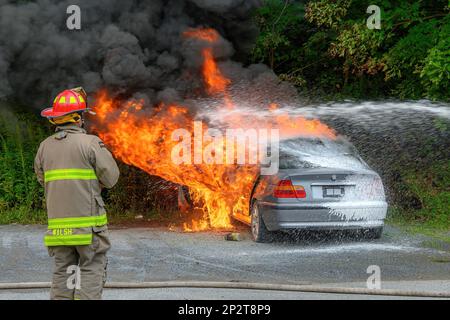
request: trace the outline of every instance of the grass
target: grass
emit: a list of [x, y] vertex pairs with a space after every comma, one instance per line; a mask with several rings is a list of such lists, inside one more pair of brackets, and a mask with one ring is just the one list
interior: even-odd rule
[[444, 161], [435, 163], [426, 170], [419, 172], [410, 172], [405, 174], [405, 183], [404, 187], [407, 193], [417, 199], [418, 208], [402, 208], [398, 206], [391, 206], [388, 215], [388, 223], [401, 228], [409, 233], [422, 234], [443, 242], [450, 243], [450, 161]]
[[445, 161], [447, 162], [436, 163], [425, 172], [407, 174], [406, 182], [413, 193], [420, 202], [421, 208], [415, 211], [411, 216], [414, 220], [421, 220], [430, 226], [450, 230], [450, 161]]
[[47, 215], [44, 209], [38, 210], [30, 210], [25, 206], [14, 208], [8, 210], [4, 210], [0, 212], [0, 224], [10, 224], [14, 223], [23, 224], [47, 224]]
[[428, 247], [439, 249], [442, 247], [440, 242], [444, 242], [450, 244], [450, 221], [422, 220], [424, 219], [415, 220], [401, 212], [398, 208], [392, 207], [389, 210], [386, 222], [387, 223], [400, 229], [407, 233], [424, 235], [431, 238], [423, 243]]

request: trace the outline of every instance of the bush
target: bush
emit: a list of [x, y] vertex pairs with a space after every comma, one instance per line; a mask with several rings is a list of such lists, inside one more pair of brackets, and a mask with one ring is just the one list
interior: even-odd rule
[[426, 89], [427, 95], [432, 98], [444, 98], [449, 96], [450, 72], [450, 15], [445, 18], [441, 26], [439, 36], [439, 42], [433, 47], [428, 50], [428, 54], [424, 61], [424, 66], [420, 74], [422, 79], [422, 83]]
[[[5, 106], [1, 104], [0, 109], [0, 222], [7, 220], [16, 218], [27, 219], [31, 221], [38, 221], [45, 220], [45, 215], [42, 214], [44, 207], [44, 200], [43, 190], [37, 181], [33, 168], [33, 164], [35, 155], [40, 142], [47, 136], [49, 128], [44, 121], [40, 121], [35, 115], [23, 111], [13, 112]], [[40, 211], [40, 215], [35, 213]]]
[[446, 101], [450, 100], [448, 88], [450, 77], [450, 41], [448, 36], [450, 32], [450, 19], [448, 1], [440, 0], [431, 3], [408, 0], [391, 1], [375, 0], [369, 3], [381, 7], [381, 30], [368, 29], [366, 25], [368, 2], [345, 0], [298, 1], [268, 0], [255, 12], [255, 20], [261, 31], [253, 51], [252, 62], [266, 62], [283, 79], [291, 82], [309, 95], [318, 94], [322, 99], [324, 91], [333, 98], [366, 98], [395, 97], [403, 99], [415, 99], [426, 98]]

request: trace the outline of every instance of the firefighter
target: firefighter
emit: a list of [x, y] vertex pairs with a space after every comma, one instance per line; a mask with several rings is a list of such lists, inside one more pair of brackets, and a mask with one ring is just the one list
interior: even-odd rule
[[107, 260], [106, 254], [110, 247], [105, 206], [101, 196], [102, 187], [112, 188], [118, 180], [119, 170], [115, 161], [101, 140], [96, 136], [87, 134], [83, 127], [83, 113], [88, 111], [86, 95], [82, 87], [63, 91], [54, 100], [53, 107], [43, 110], [41, 114], [56, 126], [56, 133], [41, 143], [36, 156], [34, 167], [39, 183], [44, 186], [48, 218], [48, 229], [43, 240], [50, 256], [54, 258], [54, 267], [50, 299], [101, 299], [106, 274]]

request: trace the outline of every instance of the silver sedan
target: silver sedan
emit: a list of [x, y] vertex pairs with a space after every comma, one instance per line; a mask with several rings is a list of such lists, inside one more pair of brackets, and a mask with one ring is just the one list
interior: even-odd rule
[[249, 214], [233, 217], [251, 226], [254, 241], [263, 242], [271, 240], [272, 231], [297, 229], [316, 230], [336, 230], [355, 229], [362, 230], [371, 238], [377, 238], [381, 236], [387, 209], [384, 190], [380, 177], [362, 160], [353, 146], [345, 140], [298, 139], [284, 142], [280, 145], [279, 164], [279, 173], [271, 176], [259, 176], [255, 183], [252, 193]]
[[[255, 181], [250, 197], [249, 210], [246, 214], [233, 215], [233, 218], [250, 226], [254, 240], [258, 242], [266, 242], [272, 240], [275, 231], [302, 230], [362, 230], [368, 238], [377, 238], [381, 237], [387, 210], [384, 188], [380, 176], [363, 161], [352, 144], [341, 138], [336, 140], [312, 139], [294, 139], [280, 142], [279, 159], [279, 169], [277, 174], [264, 176], [260, 175]], [[185, 187], [179, 187], [178, 206], [184, 211], [193, 206], [189, 196], [189, 190]]]

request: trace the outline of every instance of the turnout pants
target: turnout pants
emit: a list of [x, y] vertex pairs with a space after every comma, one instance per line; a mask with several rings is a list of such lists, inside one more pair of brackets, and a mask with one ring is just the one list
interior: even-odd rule
[[93, 232], [93, 239], [91, 245], [69, 246], [52, 246], [48, 247], [49, 255], [54, 258], [54, 266], [51, 290], [50, 295], [50, 299], [55, 300], [87, 300], [96, 299], [98, 300], [102, 298], [103, 287], [106, 280], [107, 258], [106, 254], [110, 247], [110, 243], [107, 229], [99, 232]]

